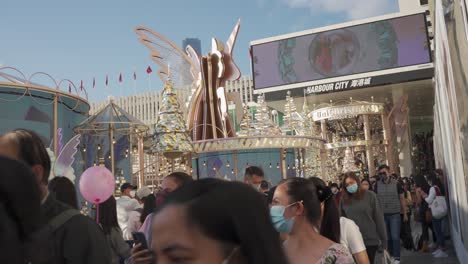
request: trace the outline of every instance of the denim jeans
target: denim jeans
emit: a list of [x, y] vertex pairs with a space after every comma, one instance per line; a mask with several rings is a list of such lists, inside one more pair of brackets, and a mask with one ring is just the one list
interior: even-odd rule
[[401, 217], [399, 213], [395, 214], [384, 214], [384, 218], [387, 230], [387, 234], [388, 250], [391, 256], [398, 260], [400, 259], [400, 239], [401, 221]]
[[444, 218], [438, 219], [432, 218], [432, 222], [436, 237], [436, 242], [438, 247], [440, 248], [444, 248], [445, 246], [445, 236], [444, 231], [442, 225]]

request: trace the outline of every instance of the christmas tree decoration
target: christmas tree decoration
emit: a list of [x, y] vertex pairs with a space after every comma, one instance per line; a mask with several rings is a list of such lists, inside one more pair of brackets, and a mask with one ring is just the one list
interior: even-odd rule
[[192, 143], [185, 126], [185, 121], [183, 117], [177, 97], [173, 89], [171, 81], [169, 79], [165, 84], [162, 94], [162, 101], [159, 110], [159, 119], [154, 128], [153, 143], [152, 151], [155, 153], [162, 153], [169, 158], [174, 159], [184, 154], [193, 152], [193, 148]]
[[245, 105], [244, 110], [244, 115], [242, 120], [240, 124], [240, 130], [238, 133], [238, 137], [253, 136], [255, 133], [255, 126], [253, 119], [252, 114], [249, 107]]
[[269, 109], [265, 101], [265, 98], [263, 94], [262, 94], [258, 96], [257, 100], [257, 104], [259, 105], [256, 110], [255, 117], [254, 125], [256, 132], [257, 135], [267, 135], [271, 136], [276, 135], [281, 135], [281, 131], [279, 128], [272, 120]]
[[345, 156], [343, 162], [343, 167], [342, 171], [343, 173], [350, 172], [350, 171], [353, 172], [359, 171], [359, 168], [355, 165], [355, 161], [354, 154], [350, 148], [348, 146], [345, 151]]
[[[305, 123], [307, 123], [306, 116], [301, 115], [297, 110], [294, 101], [293, 97], [291, 95], [290, 91], [288, 91], [286, 97], [286, 103], [284, 107], [284, 114], [283, 119], [284, 123], [282, 128], [283, 134], [289, 135], [306, 136], [311, 136], [311, 124], [308, 124], [306, 129]], [[307, 105], [306, 110], [307, 110]]]

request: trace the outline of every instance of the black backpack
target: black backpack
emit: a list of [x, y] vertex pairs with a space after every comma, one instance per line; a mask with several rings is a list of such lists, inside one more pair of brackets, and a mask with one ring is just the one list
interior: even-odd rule
[[55, 217], [50, 221], [41, 229], [36, 232], [32, 235], [30, 240], [24, 245], [25, 263], [30, 264], [37, 264], [54, 263], [53, 260], [59, 255], [55, 252], [55, 247], [56, 241], [54, 241], [54, 233], [62, 226], [75, 216], [80, 214], [79, 210], [73, 209], [69, 209], [64, 211]]

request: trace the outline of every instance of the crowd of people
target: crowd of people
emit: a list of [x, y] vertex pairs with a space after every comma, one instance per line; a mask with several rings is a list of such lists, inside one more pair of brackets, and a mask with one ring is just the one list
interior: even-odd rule
[[[40, 138], [32, 131], [18, 129], [0, 136], [0, 252], [7, 263], [110, 263], [151, 264], [155, 263], [254, 264], [308, 264], [313, 263], [326, 264], [351, 263], [366, 264], [375, 262], [379, 251], [388, 252], [394, 263], [401, 263], [401, 247], [413, 250], [429, 251], [432, 247], [434, 258], [447, 257], [444, 230], [446, 217], [430, 213], [433, 203], [445, 194], [442, 172], [415, 177], [401, 178], [392, 173], [386, 164], [379, 167], [377, 176], [363, 180], [351, 171], [343, 174], [338, 182], [326, 183], [318, 177], [300, 178], [289, 178], [272, 187], [261, 168], [253, 166], [246, 168], [243, 183], [212, 179], [193, 180], [191, 176], [179, 171], [165, 176], [159, 189], [153, 191], [145, 186], [138, 188], [127, 183], [120, 185], [120, 198], [111, 197], [99, 205], [99, 213], [94, 214], [94, 218], [80, 214], [74, 184], [65, 177], [56, 177], [49, 182], [50, 159]], [[414, 238], [410, 220], [420, 222], [423, 232]], [[433, 244], [429, 242], [431, 228]]]

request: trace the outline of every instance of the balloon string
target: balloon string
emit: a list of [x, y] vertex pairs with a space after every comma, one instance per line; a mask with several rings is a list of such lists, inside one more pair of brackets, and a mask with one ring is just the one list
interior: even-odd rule
[[96, 204], [96, 223], [99, 224], [99, 204]]

